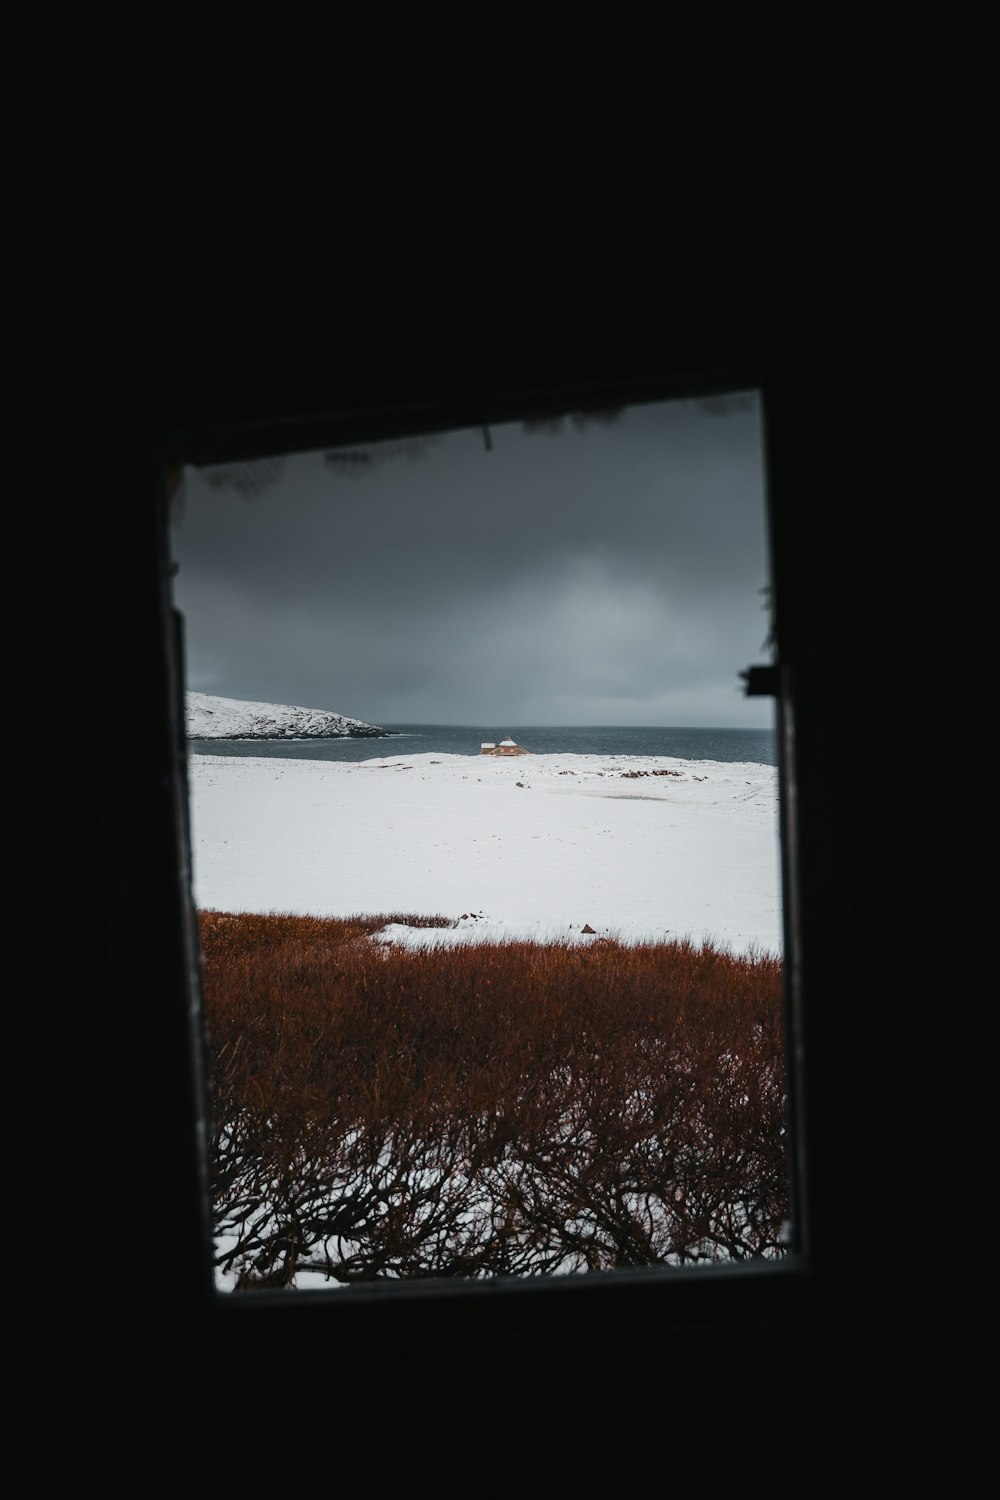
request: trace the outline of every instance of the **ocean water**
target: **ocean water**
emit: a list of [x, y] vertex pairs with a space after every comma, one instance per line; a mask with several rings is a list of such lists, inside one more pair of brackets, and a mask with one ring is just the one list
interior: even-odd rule
[[525, 749], [537, 754], [571, 753], [576, 754], [657, 756], [688, 760], [777, 764], [777, 740], [773, 729], [656, 728], [621, 726], [468, 726], [421, 724], [383, 725], [392, 732], [388, 738], [370, 739], [231, 740], [195, 739], [187, 741], [191, 753], [356, 762], [398, 755], [436, 753], [477, 756], [483, 741], [498, 743], [509, 736]]

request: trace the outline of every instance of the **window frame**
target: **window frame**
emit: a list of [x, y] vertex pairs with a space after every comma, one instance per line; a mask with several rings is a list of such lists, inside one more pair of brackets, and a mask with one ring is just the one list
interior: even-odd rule
[[[802, 524], [802, 481], [812, 462], [802, 373], [756, 364], [573, 384], [562, 377], [529, 390], [489, 387], [414, 403], [391, 400], [303, 415], [170, 423], [152, 434], [153, 527], [141, 528], [138, 586], [147, 644], [152, 640], [148, 585], [154, 580], [158, 670], [148, 677], [139, 718], [157, 742], [144, 773], [130, 789], [132, 804], [159, 802], [156, 848], [161, 920], [134, 945], [133, 1005], [150, 973], [157, 972], [156, 994], [132, 1040], [151, 1091], [137, 1111], [156, 1126], [139, 1145], [136, 1161], [157, 1172], [172, 1221], [168, 1254], [142, 1272], [147, 1285], [134, 1293], [143, 1347], [176, 1370], [264, 1370], [278, 1378], [329, 1378], [330, 1350], [349, 1358], [353, 1386], [452, 1380], [458, 1354], [475, 1356], [471, 1379], [492, 1384], [532, 1379], [568, 1372], [609, 1378], [624, 1365], [634, 1379], [727, 1369], [799, 1368], [812, 1363], [893, 1367], [900, 1358], [893, 1275], [854, 1248], [837, 1220], [845, 1182], [861, 1215], [875, 1210], [878, 1192], [855, 1164], [874, 1106], [870, 1071], [851, 1062], [857, 1006], [837, 1011], [845, 965], [824, 966], [824, 942], [842, 919], [854, 947], [863, 946], [871, 911], [857, 924], [850, 821], [839, 835], [835, 815], [848, 801], [834, 794], [829, 731], [843, 705], [856, 639], [846, 645], [827, 630], [830, 590], [816, 589], [821, 571]], [[750, 389], [761, 391], [764, 410], [772, 599], [777, 655], [789, 1062], [793, 1099], [795, 1248], [786, 1262], [763, 1265], [631, 1271], [545, 1281], [412, 1285], [328, 1292], [217, 1294], [211, 1282], [207, 1212], [197, 1118], [204, 1103], [204, 1073], [193, 998], [196, 954], [187, 841], [181, 642], [170, 626], [165, 475], [179, 462], [219, 462], [563, 412]], [[839, 701], [817, 686], [816, 652], [841, 677]], [[846, 1165], [829, 1144], [832, 1125], [847, 1143]], [[834, 1101], [846, 1084], [854, 1115]]]

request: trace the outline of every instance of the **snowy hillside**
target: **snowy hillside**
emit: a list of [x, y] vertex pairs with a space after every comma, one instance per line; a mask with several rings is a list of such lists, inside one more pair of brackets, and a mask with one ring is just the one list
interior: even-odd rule
[[295, 706], [237, 700], [188, 691], [186, 695], [187, 736], [193, 739], [219, 738], [230, 739], [328, 738], [371, 738], [387, 736], [388, 730], [331, 712]]

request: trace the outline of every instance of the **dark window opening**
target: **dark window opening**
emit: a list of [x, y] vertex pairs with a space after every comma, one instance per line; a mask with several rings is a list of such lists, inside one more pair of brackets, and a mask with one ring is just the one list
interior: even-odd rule
[[172, 478], [173, 594], [185, 613], [190, 804], [206, 1017], [215, 1276], [219, 1290], [549, 1276], [623, 1269], [788, 1263], [793, 1247], [778, 786], [775, 667], [738, 668], [772, 644], [761, 392], [717, 389], [685, 398], [551, 411], [405, 435], [406, 413], [386, 414], [403, 435], [271, 455], [188, 465]]
[[[583, 1379], [605, 1404], [727, 1373], [754, 1380], [822, 1371], [846, 1386], [867, 1374], [895, 1390], [908, 1375], [946, 1396], [978, 1374], [989, 1280], [955, 1248], [981, 1199], [988, 1050], [976, 1044], [982, 1017], [982, 885], [969, 831], [982, 826], [977, 778], [961, 774], [919, 723], [932, 688], [966, 711], [989, 674], [982, 647], [990, 635], [969, 607], [987, 598], [981, 522], [993, 495], [985, 442], [993, 407], [964, 363], [916, 365], [860, 347], [835, 370], [819, 356], [775, 370], [742, 369], [725, 387], [766, 391], [778, 676], [786, 773], [785, 904], [796, 1157], [798, 1256], [778, 1267], [670, 1275], [654, 1272], [427, 1293], [225, 1297], [213, 1292], [198, 1123], [202, 1094], [192, 1000], [198, 940], [186, 923], [182, 665], [170, 640], [164, 480], [176, 463], [240, 462], [308, 447], [408, 437], [456, 423], [513, 420], [524, 400], [489, 399], [496, 383], [481, 373], [459, 395], [419, 382], [420, 413], [405, 432], [384, 412], [401, 398], [389, 377], [346, 417], [311, 416], [343, 405], [321, 386], [224, 403], [173, 395], [152, 418], [153, 464], [144, 450], [127, 474], [127, 498], [110, 526], [99, 507], [78, 505], [39, 544], [60, 609], [57, 629], [35, 609], [16, 620], [18, 724], [44, 725], [9, 809], [17, 831], [18, 1024], [25, 1024], [23, 1142], [11, 1191], [22, 1204], [37, 1201], [40, 1159], [59, 1164], [61, 1220], [73, 1237], [33, 1308], [31, 1374], [46, 1389], [255, 1391], [295, 1380], [334, 1390], [406, 1390], [461, 1381], [521, 1402], [528, 1384]], [[541, 416], [579, 402], [579, 384], [561, 372], [531, 397]], [[638, 399], [637, 382], [619, 365], [594, 382], [602, 407]], [[684, 396], [713, 383], [685, 365], [657, 388]], [[39, 1087], [32, 1060], [52, 1066]], [[67, 752], [66, 717], [78, 728]], [[81, 481], [78, 457], [66, 493]]]

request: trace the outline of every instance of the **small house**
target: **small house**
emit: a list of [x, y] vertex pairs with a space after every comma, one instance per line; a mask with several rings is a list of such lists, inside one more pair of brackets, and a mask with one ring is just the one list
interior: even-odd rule
[[485, 755], [508, 756], [526, 755], [530, 753], [519, 746], [508, 736], [498, 744], [491, 742], [481, 742], [481, 754]]

